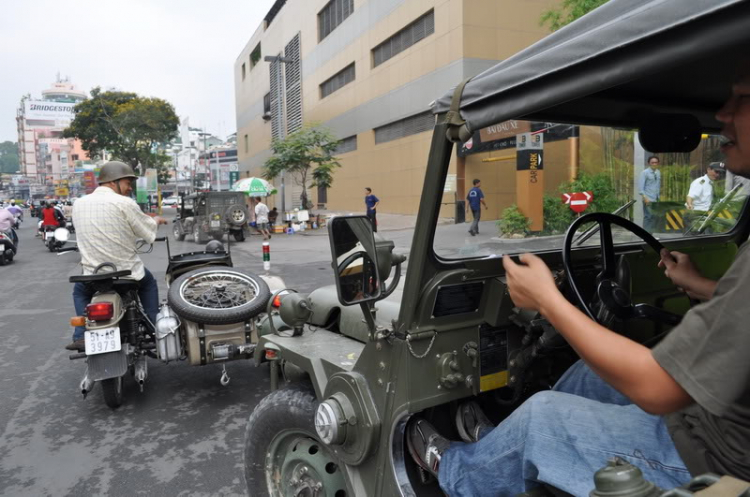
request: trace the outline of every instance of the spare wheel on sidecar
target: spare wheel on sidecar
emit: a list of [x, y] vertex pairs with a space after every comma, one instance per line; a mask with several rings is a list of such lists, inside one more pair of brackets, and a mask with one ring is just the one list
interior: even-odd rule
[[229, 267], [218, 267], [197, 269], [183, 274], [170, 285], [168, 296], [168, 303], [181, 318], [204, 324], [227, 324], [240, 322], [250, 319], [264, 310], [271, 295], [267, 284], [258, 276], [247, 271]]

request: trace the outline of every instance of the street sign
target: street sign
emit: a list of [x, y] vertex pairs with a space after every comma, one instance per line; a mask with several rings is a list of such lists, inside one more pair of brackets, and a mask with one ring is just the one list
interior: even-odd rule
[[574, 212], [579, 213], [584, 212], [593, 200], [593, 193], [589, 191], [585, 192], [563, 193], [561, 196], [563, 203], [567, 204]]

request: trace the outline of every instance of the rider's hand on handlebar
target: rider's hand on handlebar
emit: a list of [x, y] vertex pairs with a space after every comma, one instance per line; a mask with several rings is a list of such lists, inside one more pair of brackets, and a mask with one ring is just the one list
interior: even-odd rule
[[160, 225], [164, 225], [168, 224], [168, 221], [164, 218], [160, 216], [155, 216], [153, 219], [157, 222], [157, 226]]

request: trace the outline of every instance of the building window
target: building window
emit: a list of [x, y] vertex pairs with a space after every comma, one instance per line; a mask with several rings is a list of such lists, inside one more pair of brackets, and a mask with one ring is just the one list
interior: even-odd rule
[[353, 63], [348, 66], [324, 82], [320, 86], [321, 98], [324, 98], [329, 95], [355, 80], [355, 64]]
[[434, 33], [434, 10], [431, 10], [377, 46], [372, 50], [373, 58], [373, 67], [376, 67], [386, 61], [407, 49], [421, 40]]
[[375, 129], [375, 143], [377, 144], [395, 140], [408, 136], [432, 130], [434, 128], [435, 118], [431, 112], [427, 111], [388, 124]]
[[271, 96], [270, 92], [269, 92], [264, 95], [263, 104], [263, 110], [264, 116], [269, 115], [270, 117], [271, 107]]
[[353, 0], [332, 0], [318, 13], [319, 38], [319, 42], [325, 38], [347, 18], [351, 15], [354, 9]]
[[349, 137], [344, 138], [338, 142], [336, 149], [334, 151], [334, 155], [344, 154], [350, 152], [357, 150], [357, 134]]
[[261, 46], [260, 41], [252, 52], [251, 51], [250, 58], [250, 69], [254, 68], [260, 60], [261, 58]]
[[249, 139], [248, 134], [245, 134], [244, 137], [244, 150], [245, 154], [248, 154], [249, 152]]
[[72, 154], [71, 158], [74, 162], [75, 161], [79, 160], [79, 155], [77, 154]]
[[242, 80], [244, 81], [246, 77], [246, 65], [247, 64], [243, 63], [241, 68]]

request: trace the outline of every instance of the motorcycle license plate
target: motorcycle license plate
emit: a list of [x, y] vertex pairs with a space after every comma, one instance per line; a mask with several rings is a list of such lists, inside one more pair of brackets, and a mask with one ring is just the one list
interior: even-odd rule
[[210, 224], [211, 227], [214, 228], [219, 228], [221, 225], [221, 221], [211, 221]]
[[85, 331], [85, 351], [86, 355], [93, 355], [118, 351], [121, 350], [120, 331], [118, 327], [109, 328]]

